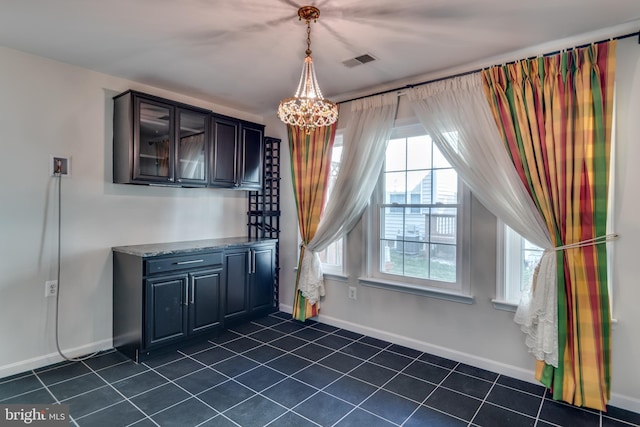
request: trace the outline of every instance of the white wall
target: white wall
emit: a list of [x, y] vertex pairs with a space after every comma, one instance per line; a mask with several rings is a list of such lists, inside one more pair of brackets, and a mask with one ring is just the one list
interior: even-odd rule
[[[489, 369], [533, 382], [534, 359], [526, 352], [523, 336], [514, 322], [512, 313], [496, 310], [490, 301], [495, 295], [495, 267], [496, 227], [495, 218], [475, 199], [472, 205], [472, 241], [471, 288], [476, 302], [472, 305], [445, 301], [393, 291], [361, 286], [357, 279], [365, 270], [364, 258], [365, 234], [362, 222], [350, 233], [348, 241], [348, 281], [326, 281], [327, 295], [321, 302], [321, 319], [329, 323]], [[640, 180], [640, 148], [638, 143], [640, 126], [640, 49], [635, 38], [619, 41], [617, 59], [617, 180], [615, 208], [616, 230], [622, 238], [614, 244], [615, 249], [613, 294], [614, 302], [613, 314], [619, 321], [613, 333], [612, 405], [640, 412], [640, 312], [637, 308], [640, 292], [636, 242], [640, 237], [640, 200], [637, 184]], [[281, 303], [284, 309], [290, 308], [293, 301], [297, 247], [296, 214], [287, 160], [283, 165], [282, 196], [283, 228], [281, 243]], [[267, 134], [283, 138], [283, 158], [288, 156], [286, 130], [275, 117], [267, 120]], [[347, 286], [357, 287], [357, 300], [348, 299]]]
[[44, 282], [56, 276], [56, 248], [57, 192], [55, 179], [49, 176], [50, 155], [71, 155], [72, 176], [62, 180], [63, 207], [62, 222], [62, 268], [60, 290], [60, 339], [62, 348], [74, 354], [112, 347], [112, 246], [246, 235], [246, 197], [244, 192], [208, 189], [179, 189], [112, 184], [112, 96], [128, 89], [135, 89], [260, 123], [261, 118], [164, 91], [0, 47], [0, 145], [0, 224], [0, 377], [61, 360], [55, 353], [54, 332], [55, 298], [44, 298]]

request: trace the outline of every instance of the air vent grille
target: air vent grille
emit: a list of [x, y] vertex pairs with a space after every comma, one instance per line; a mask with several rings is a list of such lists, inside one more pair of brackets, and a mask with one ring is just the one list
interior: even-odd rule
[[371, 62], [376, 60], [376, 58], [371, 55], [367, 53], [367, 54], [360, 55], [354, 58], [349, 59], [342, 62], [345, 66], [349, 68], [353, 68], [353, 67]]

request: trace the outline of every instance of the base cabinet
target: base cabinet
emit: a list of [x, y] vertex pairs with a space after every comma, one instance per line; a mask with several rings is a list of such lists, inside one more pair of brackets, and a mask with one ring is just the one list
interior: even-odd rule
[[265, 243], [240, 245], [236, 247], [226, 247], [222, 250], [191, 251], [183, 255], [141, 256], [114, 250], [113, 339], [116, 348], [126, 355], [137, 361], [143, 360], [155, 353], [182, 345], [189, 341], [216, 334], [229, 325], [277, 310], [274, 297], [275, 241]]
[[235, 321], [243, 321], [250, 317], [265, 314], [275, 309], [274, 285], [275, 277], [275, 244], [266, 244], [225, 252], [225, 269], [226, 273], [225, 280], [224, 305], [225, 309], [224, 322], [229, 323]]
[[251, 302], [250, 306], [253, 313], [259, 313], [268, 312], [274, 309], [275, 305], [274, 288], [275, 266], [275, 245], [252, 248], [253, 254], [253, 268], [250, 276]]
[[182, 339], [187, 336], [187, 318], [188, 306], [186, 305], [185, 294], [187, 290], [187, 277], [183, 275], [178, 277], [149, 279], [145, 281], [146, 294], [145, 347], [150, 348]]
[[180, 341], [195, 334], [215, 329], [221, 326], [220, 305], [221, 301], [220, 290], [222, 267], [212, 270], [194, 272], [174, 277], [145, 279], [147, 295], [146, 300], [145, 341], [147, 349], [173, 342]]
[[224, 320], [227, 324], [231, 321], [245, 319], [249, 314], [249, 268], [250, 250], [245, 249], [226, 251], [224, 264], [226, 273], [225, 278], [224, 291]]
[[188, 333], [193, 334], [219, 328], [222, 324], [221, 307], [221, 299], [222, 267], [218, 269], [189, 274], [190, 292], [188, 323]]

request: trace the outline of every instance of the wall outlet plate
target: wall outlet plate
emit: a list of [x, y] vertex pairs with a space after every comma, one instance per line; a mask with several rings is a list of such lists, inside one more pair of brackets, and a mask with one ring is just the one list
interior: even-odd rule
[[357, 300], [357, 292], [355, 287], [351, 286], [348, 289], [348, 295], [349, 299]]
[[71, 156], [64, 156], [50, 155], [50, 176], [57, 176], [58, 162], [60, 163], [60, 176], [71, 176]]
[[56, 280], [50, 280], [45, 282], [45, 297], [49, 297], [56, 296], [58, 291], [58, 281]]

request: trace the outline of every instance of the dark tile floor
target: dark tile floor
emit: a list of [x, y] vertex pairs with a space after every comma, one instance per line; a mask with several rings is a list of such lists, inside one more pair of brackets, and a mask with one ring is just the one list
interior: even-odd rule
[[301, 323], [292, 321], [289, 314], [277, 313], [233, 328], [215, 339], [136, 364], [115, 351], [106, 352], [84, 362], [63, 363], [0, 379], [0, 403], [69, 403], [73, 426], [121, 426], [289, 426], [294, 427], [317, 426], [483, 426], [492, 427], [509, 426], [626, 427], [640, 425], [640, 414], [611, 407], [606, 414], [572, 407], [548, 399], [543, 387], [316, 322]]

